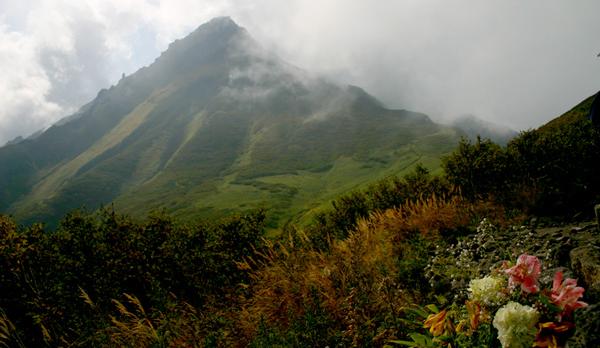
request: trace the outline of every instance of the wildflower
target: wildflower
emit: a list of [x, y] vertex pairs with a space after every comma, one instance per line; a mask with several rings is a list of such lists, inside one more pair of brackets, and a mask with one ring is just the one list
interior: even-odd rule
[[429, 328], [430, 333], [434, 336], [438, 336], [442, 335], [445, 331], [452, 331], [452, 325], [448, 319], [450, 319], [447, 317], [448, 311], [444, 310], [436, 314], [432, 314], [428, 316], [424, 323], [423, 328]]
[[503, 348], [511, 347], [512, 348], [531, 347], [536, 335], [536, 330], [535, 326], [538, 320], [540, 314], [537, 310], [531, 307], [514, 302], [510, 302], [497, 311], [493, 320], [493, 326], [498, 330], [498, 336]]
[[559, 324], [551, 322], [547, 322], [545, 323], [540, 323], [539, 328], [533, 347], [548, 348], [556, 348], [563, 347], [566, 340], [570, 337], [573, 332], [575, 327], [574, 324], [567, 322]]
[[476, 301], [487, 305], [496, 304], [502, 301], [504, 297], [503, 290], [505, 287], [504, 281], [502, 278], [491, 276], [487, 276], [480, 279], [475, 279], [470, 281], [468, 290], [471, 292], [471, 298]]
[[583, 296], [585, 289], [577, 286], [577, 280], [569, 278], [563, 280], [563, 273], [559, 271], [555, 273], [551, 293], [551, 298], [554, 304], [559, 307], [562, 311], [557, 318], [561, 321], [563, 316], [568, 316], [576, 309], [586, 307], [587, 303], [578, 300]]
[[466, 306], [469, 317], [469, 321], [470, 327], [473, 330], [477, 330], [481, 321], [481, 306], [477, 303], [473, 301], [466, 301]]
[[541, 273], [541, 265], [539, 260], [537, 257], [525, 254], [519, 256], [516, 265], [504, 271], [509, 275], [509, 285], [512, 287], [520, 284], [522, 291], [528, 293], [535, 293], [539, 291], [538, 280]]

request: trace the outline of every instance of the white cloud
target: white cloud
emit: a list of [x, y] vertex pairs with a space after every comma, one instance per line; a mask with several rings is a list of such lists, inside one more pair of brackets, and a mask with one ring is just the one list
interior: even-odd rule
[[0, 139], [0, 145], [19, 135], [28, 135], [57, 121], [94, 97], [97, 92], [115, 82], [123, 72], [131, 73], [150, 62], [175, 39], [183, 36], [200, 24], [217, 15], [221, 15], [231, 8], [229, 1], [210, 1], [204, 2], [192, 0], [170, 1], [118, 0], [35, 0], [15, 3], [0, 0], [0, 33], [0, 71], [5, 72], [0, 80]]
[[9, 31], [6, 26], [0, 26], [0, 80], [0, 144], [18, 135], [28, 134], [57, 119], [63, 113], [63, 109], [55, 103], [48, 101], [46, 97], [50, 91], [51, 84], [46, 73], [35, 57], [35, 45], [32, 39], [18, 33]]
[[595, 57], [600, 45], [600, 23], [597, 19], [600, 3], [593, 0], [570, 2], [555, 0], [535, 0], [531, 1], [507, 0], [492, 2], [465, 0], [448, 1], [444, 0], [362, 1], [325, 0], [316, 5], [311, 1], [290, 0], [271, 7], [273, 1], [262, 0], [257, 7], [275, 8], [273, 16], [258, 16], [252, 12], [242, 17], [252, 33], [275, 45], [283, 57], [311, 70], [318, 70], [347, 82], [359, 85], [391, 106], [426, 112], [435, 117], [444, 118], [469, 113], [520, 129], [535, 127], [567, 110], [579, 101], [600, 90], [600, 60]]

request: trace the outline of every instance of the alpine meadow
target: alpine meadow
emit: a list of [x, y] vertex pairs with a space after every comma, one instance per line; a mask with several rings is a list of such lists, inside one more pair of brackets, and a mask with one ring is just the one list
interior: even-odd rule
[[[600, 94], [582, 94], [571, 106], [525, 130], [516, 131], [499, 120], [468, 112], [450, 119], [394, 107], [363, 88], [339, 81], [361, 74], [329, 74], [302, 68], [285, 60], [269, 42], [262, 43], [229, 16], [215, 17], [170, 44], [154, 61], [97, 92], [92, 100], [35, 133], [0, 131], [14, 138], [0, 148], [0, 347], [600, 347]], [[158, 15], [147, 8], [172, 5], [135, 0], [146, 7], [142, 23], [124, 7], [115, 13], [120, 30], [135, 30], [133, 48], [150, 45], [141, 38], [160, 29], [139, 29]], [[0, 52], [10, 52], [4, 38], [24, 40], [16, 18], [8, 22], [0, 11]], [[43, 70], [58, 67], [57, 51], [62, 44], [57, 32], [52, 51], [40, 51]], [[95, 39], [80, 17], [73, 16], [65, 23], [78, 24], [90, 39], [73, 50], [90, 50]], [[71, 68], [66, 66], [53, 75], [44, 70], [49, 81], [66, 81]], [[433, 71], [411, 71], [430, 83], [451, 84], [436, 78]], [[235, 13], [253, 25], [263, 22], [248, 19], [255, 7], [238, 7]], [[44, 85], [40, 80], [29, 79], [27, 98], [35, 107], [34, 89]], [[39, 25], [54, 25], [62, 17], [48, 13]], [[9, 97], [0, 100], [0, 118], [9, 114]], [[30, 6], [15, 7], [0, 5], [9, 16]], [[103, 14], [103, 7], [89, 0], [84, 7]], [[321, 34], [335, 36], [340, 27], [333, 24]], [[0, 59], [0, 71], [10, 72], [9, 59]], [[118, 38], [109, 36], [113, 49], [119, 51]], [[160, 12], [162, 24], [175, 12]], [[274, 30], [273, 21], [264, 20], [265, 30]], [[408, 83], [399, 89], [408, 96], [412, 87]], [[501, 98], [506, 105], [525, 101]], [[417, 47], [401, 40], [393, 45]], [[289, 26], [311, 26], [299, 20]], [[67, 0], [57, 8], [68, 12]], [[555, 89], [540, 86], [540, 94]], [[450, 32], [440, 37], [455, 40]]]

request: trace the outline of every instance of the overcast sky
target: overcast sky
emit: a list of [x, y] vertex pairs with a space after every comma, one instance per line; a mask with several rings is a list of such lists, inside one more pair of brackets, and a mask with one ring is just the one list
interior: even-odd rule
[[129, 74], [152, 62], [171, 41], [184, 36], [212, 17], [227, 15], [246, 28], [257, 40], [289, 62], [310, 71], [324, 74], [339, 82], [361, 86], [389, 106], [424, 112], [436, 119], [445, 119], [469, 113], [519, 130], [539, 126], [600, 89], [600, 0], [498, 0], [494, 1], [462, 0], [241, 0], [217, 1], [181, 0], [0, 0], [0, 145], [19, 135], [28, 135], [75, 111], [78, 107], [94, 98], [98, 91], [116, 82], [123, 73]]

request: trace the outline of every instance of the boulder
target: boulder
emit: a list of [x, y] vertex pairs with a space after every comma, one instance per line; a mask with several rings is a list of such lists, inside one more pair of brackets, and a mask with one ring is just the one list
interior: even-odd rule
[[600, 247], [594, 244], [590, 244], [574, 248], [570, 253], [571, 267], [576, 276], [579, 277], [579, 284], [585, 287], [586, 291], [585, 296], [586, 301], [597, 302], [600, 298]]

